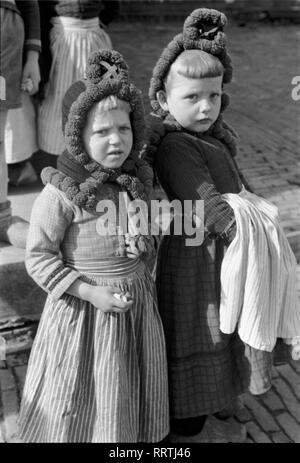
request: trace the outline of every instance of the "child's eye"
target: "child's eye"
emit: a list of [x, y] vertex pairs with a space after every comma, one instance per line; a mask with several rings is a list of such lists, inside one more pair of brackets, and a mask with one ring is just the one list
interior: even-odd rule
[[128, 131], [131, 130], [131, 127], [127, 126], [122, 126], [119, 128], [120, 132], [124, 132], [123, 133]]
[[198, 95], [194, 94], [190, 95], [189, 94], [186, 98], [191, 101], [194, 102], [196, 102], [198, 98]]
[[107, 129], [100, 129], [96, 131], [96, 134], [100, 136], [104, 136], [107, 135], [108, 131]]
[[211, 97], [213, 100], [217, 100], [220, 95], [219, 93], [213, 93], [212, 92]]

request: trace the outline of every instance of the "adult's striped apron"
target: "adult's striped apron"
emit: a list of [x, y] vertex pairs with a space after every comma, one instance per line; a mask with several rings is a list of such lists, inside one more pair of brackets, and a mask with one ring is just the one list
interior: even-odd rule
[[64, 151], [65, 147], [62, 131], [61, 117], [61, 111], [62, 101], [66, 91], [72, 83], [80, 79], [84, 78], [88, 58], [91, 52], [101, 49], [112, 49], [111, 41], [108, 35], [99, 25], [99, 18], [82, 19], [60, 16], [52, 19], [53, 27], [50, 33], [50, 43], [52, 55], [52, 63], [49, 80], [45, 92], [45, 98], [40, 107], [38, 121], [38, 141], [40, 149], [52, 154], [59, 155]]

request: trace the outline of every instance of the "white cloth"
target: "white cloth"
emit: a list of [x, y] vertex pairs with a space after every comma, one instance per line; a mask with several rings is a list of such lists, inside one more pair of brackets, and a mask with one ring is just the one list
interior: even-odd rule
[[107, 33], [100, 27], [98, 18], [86, 19], [81, 19], [61, 16], [52, 19], [53, 25], [50, 35], [50, 44], [53, 59], [48, 83], [45, 90], [45, 98], [41, 105], [38, 118], [38, 138], [39, 148], [51, 154], [60, 155], [65, 148], [61, 123], [61, 107], [63, 98], [66, 91], [72, 83], [80, 79], [84, 78], [88, 57], [92, 51], [103, 49], [112, 49], [111, 41]]
[[22, 93], [22, 107], [15, 109], [9, 109], [7, 119], [5, 126], [5, 155], [7, 164], [15, 163], [23, 161], [31, 157], [33, 153], [37, 151], [37, 141], [36, 118], [35, 109], [29, 95], [23, 92]]
[[300, 335], [300, 302], [297, 294], [296, 279], [296, 260], [282, 229], [279, 223], [277, 207], [267, 201], [243, 189], [240, 194], [226, 194], [222, 196], [234, 210], [237, 226], [237, 234], [227, 251], [222, 262], [221, 275], [220, 330], [227, 334], [232, 333], [237, 327], [240, 338], [249, 345], [259, 350], [272, 351], [275, 345], [277, 337], [284, 338], [293, 338]]
[[5, 126], [7, 115], [7, 110], [0, 110], [0, 205], [8, 200], [7, 199], [8, 177], [7, 166], [5, 158], [5, 147], [4, 143], [5, 131]]

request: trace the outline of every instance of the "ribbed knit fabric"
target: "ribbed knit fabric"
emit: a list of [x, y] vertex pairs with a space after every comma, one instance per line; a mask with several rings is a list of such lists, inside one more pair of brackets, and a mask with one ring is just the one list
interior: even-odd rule
[[224, 145], [213, 137], [204, 135], [200, 140], [184, 131], [170, 133], [163, 139], [156, 157], [155, 165], [159, 179], [163, 186], [170, 200], [176, 199], [185, 200], [204, 200], [204, 223], [206, 230], [212, 234], [220, 235], [230, 226], [234, 217], [233, 210], [222, 197], [222, 193], [229, 191], [237, 193], [243, 188], [238, 172], [231, 156]]
[[51, 11], [52, 15], [65, 16], [77, 18], [82, 19], [88, 19], [98, 17], [103, 8], [103, 2], [100, 0], [58, 0], [60, 1], [54, 0], [51, 5]]

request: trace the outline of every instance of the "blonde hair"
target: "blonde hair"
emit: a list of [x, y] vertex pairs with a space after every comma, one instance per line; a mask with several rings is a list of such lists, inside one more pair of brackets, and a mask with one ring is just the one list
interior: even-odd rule
[[224, 72], [224, 67], [217, 57], [204, 51], [192, 49], [194, 50], [186, 50], [181, 53], [173, 63], [170, 68], [166, 78], [164, 79], [165, 88], [171, 85], [172, 81], [176, 75], [181, 75], [189, 78], [196, 79], [214, 77], [223, 76]]
[[96, 110], [100, 113], [102, 113], [110, 111], [114, 109], [118, 109], [127, 112], [129, 115], [131, 112], [131, 108], [129, 103], [125, 101], [118, 98], [117, 96], [113, 95], [109, 95], [95, 104], [94, 106], [94, 110]]

